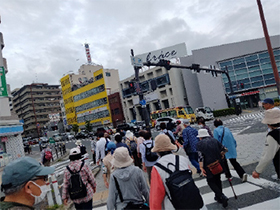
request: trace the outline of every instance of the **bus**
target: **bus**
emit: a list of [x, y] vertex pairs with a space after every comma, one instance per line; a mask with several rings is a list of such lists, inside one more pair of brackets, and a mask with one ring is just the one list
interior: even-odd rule
[[181, 107], [170, 108], [162, 110], [159, 110], [151, 112], [151, 119], [152, 127], [154, 127], [156, 122], [156, 119], [163, 117], [170, 117], [178, 119], [189, 119], [191, 123], [194, 123], [196, 120], [196, 116], [191, 106], [179, 106]]

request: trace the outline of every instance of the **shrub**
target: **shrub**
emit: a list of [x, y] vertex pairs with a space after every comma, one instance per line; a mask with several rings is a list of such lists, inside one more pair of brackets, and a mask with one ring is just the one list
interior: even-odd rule
[[222, 116], [231, 115], [235, 114], [235, 109], [233, 108], [229, 108], [225, 109], [217, 110], [213, 111], [214, 117], [218, 117]]

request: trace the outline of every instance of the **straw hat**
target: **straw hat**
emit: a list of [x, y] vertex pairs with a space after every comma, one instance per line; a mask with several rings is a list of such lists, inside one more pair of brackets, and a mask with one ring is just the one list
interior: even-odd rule
[[125, 147], [118, 147], [115, 151], [113, 155], [113, 159], [111, 163], [111, 164], [117, 168], [123, 168], [129, 166], [133, 163], [133, 160], [129, 155], [128, 149]]
[[280, 123], [280, 109], [274, 108], [276, 109], [270, 109], [265, 111], [265, 115], [263, 120], [262, 121], [263, 124], [275, 124]]
[[154, 152], [160, 152], [176, 150], [177, 148], [175, 144], [174, 146], [171, 142], [169, 137], [165, 134], [162, 134], [158, 135], [155, 139], [155, 145], [151, 151]]
[[77, 140], [75, 144], [79, 146], [82, 145], [82, 144], [81, 140]]
[[208, 137], [210, 136], [207, 130], [208, 129], [200, 129], [199, 128], [198, 133], [197, 137], [199, 138]]

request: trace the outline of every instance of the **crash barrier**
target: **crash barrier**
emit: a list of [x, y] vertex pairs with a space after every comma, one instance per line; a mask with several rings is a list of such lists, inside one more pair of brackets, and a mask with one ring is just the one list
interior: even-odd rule
[[[60, 193], [58, 184], [57, 179], [55, 174], [52, 174], [48, 176], [48, 180], [46, 184], [48, 189], [47, 194], [48, 206], [54, 206], [54, 201], [53, 197], [54, 197], [56, 202], [55, 203], [59, 205], [62, 205], [62, 201]], [[54, 192], [54, 196], [53, 194]]]

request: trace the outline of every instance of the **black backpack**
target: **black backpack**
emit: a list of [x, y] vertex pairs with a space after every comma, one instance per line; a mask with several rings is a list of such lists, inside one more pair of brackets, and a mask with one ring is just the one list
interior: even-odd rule
[[[156, 161], [158, 158], [158, 157], [157, 153], [151, 151], [153, 147], [153, 140], [152, 143], [147, 143], [145, 144], [144, 142], [143, 144], [145, 147], [145, 156], [147, 160], [147, 161], [152, 162]], [[148, 149], [147, 144], [152, 144], [151, 145], [150, 149], [149, 147]]]
[[87, 191], [86, 186], [83, 182], [81, 178], [80, 173], [81, 170], [84, 165], [84, 161], [83, 160], [79, 171], [77, 172], [72, 172], [68, 166], [66, 167], [70, 173], [71, 174], [69, 186], [68, 184], [68, 190], [71, 200], [76, 199], [83, 198], [87, 196]]
[[130, 148], [132, 153], [137, 153], [137, 143], [133, 140], [131, 141], [130, 142]]
[[179, 171], [179, 156], [177, 155], [176, 154], [175, 171], [173, 172], [159, 163], [154, 164], [171, 175], [166, 180], [166, 185], [168, 188], [170, 193], [169, 195], [166, 191], [166, 194], [171, 202], [175, 209], [198, 209], [202, 208], [204, 204], [198, 188], [197, 188], [192, 177], [192, 171], [188, 169], [183, 171]]
[[84, 145], [81, 145], [80, 148], [81, 155], [83, 155], [87, 153], [86, 148]]

